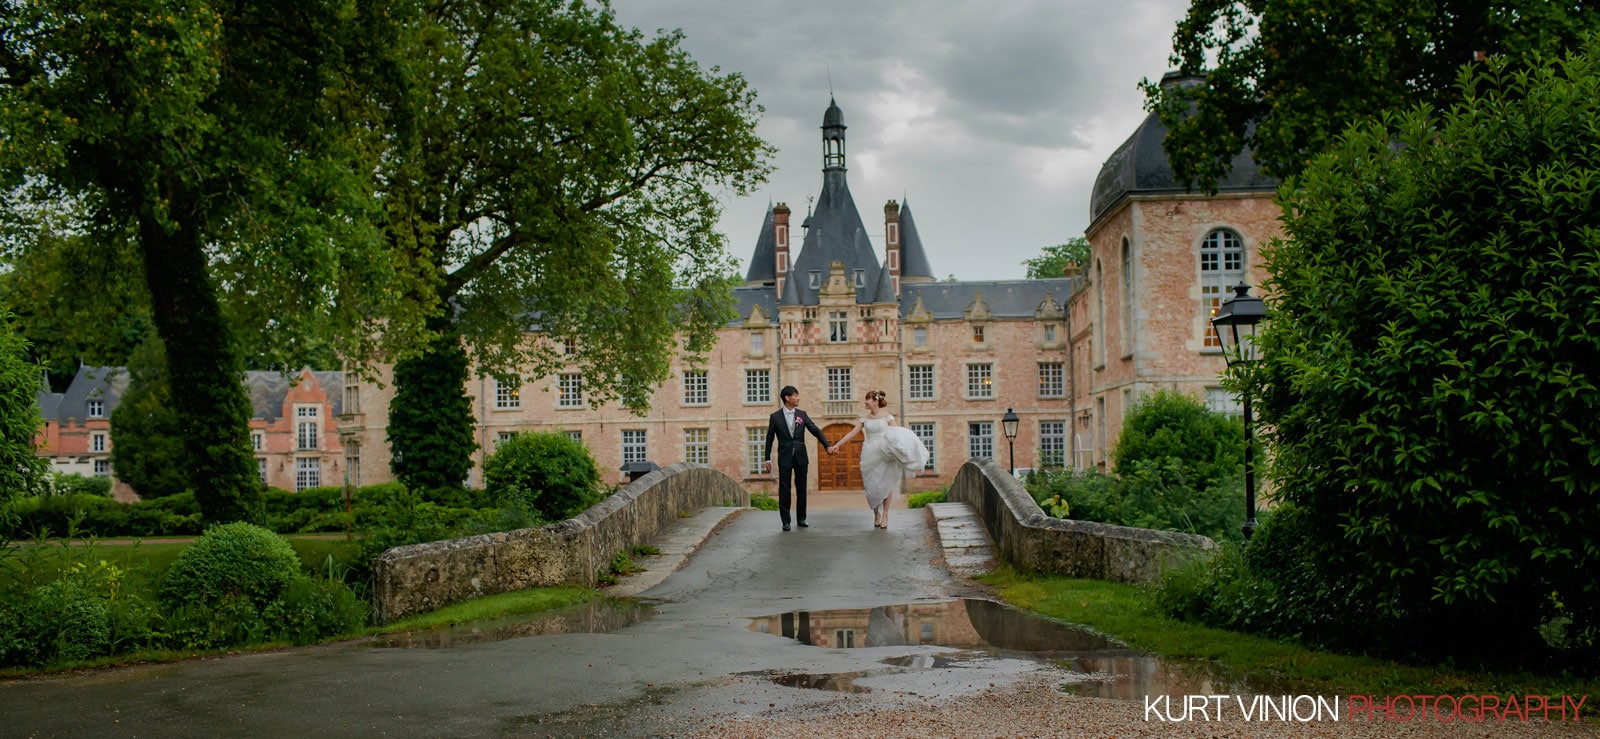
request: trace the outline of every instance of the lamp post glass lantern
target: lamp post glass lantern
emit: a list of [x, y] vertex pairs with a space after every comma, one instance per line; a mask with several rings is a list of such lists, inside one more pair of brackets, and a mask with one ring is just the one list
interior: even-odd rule
[[[1248, 294], [1249, 286], [1242, 281], [1233, 288], [1235, 294], [1224, 301], [1211, 321], [1222, 345], [1223, 356], [1228, 366], [1248, 367], [1258, 361], [1257, 336], [1258, 329], [1266, 314], [1266, 306], [1261, 299]], [[1253, 455], [1252, 414], [1248, 384], [1242, 393], [1242, 401], [1244, 420], [1245, 454], [1246, 517], [1241, 531], [1248, 541], [1257, 526]]]
[[1014, 413], [1014, 409], [1009, 408], [1002, 418], [1002, 423], [1004, 434], [1008, 440], [1008, 444], [1010, 460], [1010, 474], [1015, 475], [1014, 454], [1014, 441], [1018, 432], [1019, 417]]

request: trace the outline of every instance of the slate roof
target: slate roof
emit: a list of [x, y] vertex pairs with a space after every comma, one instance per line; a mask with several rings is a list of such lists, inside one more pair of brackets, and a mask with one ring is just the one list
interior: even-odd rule
[[769, 203], [745, 280], [748, 285], [774, 282], [776, 278], [775, 253], [775, 218], [773, 206]]
[[[247, 371], [246, 376], [246, 389], [252, 404], [253, 418], [266, 420], [269, 424], [281, 417], [286, 396], [293, 383], [300, 378], [299, 371], [287, 377], [279, 371]], [[338, 371], [312, 371], [332, 407], [332, 415], [336, 417], [341, 414], [343, 373]]]
[[[1090, 228], [1131, 194], [1176, 194], [1190, 191], [1176, 179], [1162, 145], [1168, 130], [1152, 112], [1127, 140], [1104, 163], [1096, 179], [1090, 202]], [[1229, 173], [1216, 183], [1217, 193], [1240, 192], [1275, 192], [1280, 181], [1261, 172], [1250, 151], [1246, 149], [1233, 159]], [[1196, 83], [1195, 78], [1182, 78], [1174, 71], [1163, 77], [1162, 85]]]
[[935, 278], [912, 215], [908, 198], [905, 198], [900, 211], [901, 277], [922, 277]]
[[128, 375], [125, 369], [120, 367], [94, 367], [85, 365], [80, 367], [64, 393], [50, 393], [46, 387], [37, 394], [42, 418], [60, 421], [68, 418], [81, 420], [87, 417], [88, 400], [92, 398], [104, 401], [103, 413], [100, 417], [108, 418], [117, 405], [128, 384]]
[[923, 305], [937, 320], [963, 319], [967, 308], [980, 292], [993, 318], [1032, 318], [1046, 295], [1052, 296], [1057, 306], [1064, 306], [1081, 278], [1051, 278], [1026, 280], [920, 283], [902, 284], [901, 307], [901, 318], [908, 316], [921, 296]]
[[731, 327], [740, 326], [750, 315], [751, 309], [758, 304], [769, 321], [775, 322], [777, 315], [777, 302], [772, 288], [767, 286], [746, 286], [732, 289], [732, 293], [736, 301], [737, 316], [724, 326]]
[[[788, 284], [796, 286], [798, 301], [792, 304], [786, 299], [784, 304], [816, 305], [818, 289], [826, 279], [832, 262], [838, 260], [844, 263], [847, 277], [853, 278], [856, 270], [863, 270], [863, 280], [856, 286], [858, 303], [871, 303], [878, 280], [880, 267], [874, 250], [847, 185], [845, 168], [831, 168], [824, 171], [824, 184], [809, 222], [799, 256], [794, 259]], [[818, 274], [817, 287], [812, 287], [811, 272]]]

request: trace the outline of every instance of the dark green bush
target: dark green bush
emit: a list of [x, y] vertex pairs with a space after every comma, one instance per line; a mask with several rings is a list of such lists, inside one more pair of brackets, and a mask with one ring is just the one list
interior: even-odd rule
[[[1600, 627], [1600, 410], [1600, 237], [1600, 148], [1593, 145], [1600, 119], [1600, 50], [1591, 39], [1581, 52], [1557, 61], [1495, 56], [1462, 72], [1462, 104], [1445, 111], [1419, 107], [1349, 131], [1284, 191], [1287, 238], [1265, 249], [1273, 313], [1262, 340], [1265, 360], [1253, 383], [1264, 428], [1271, 429], [1277, 497], [1305, 509], [1307, 558], [1323, 592], [1353, 597], [1391, 630], [1368, 630], [1366, 643], [1475, 659], [1485, 656], [1521, 663], [1546, 649], [1540, 630], [1557, 602], [1580, 630]], [[1324, 613], [1343, 607], [1335, 601], [1319, 604]]]
[[112, 485], [109, 477], [91, 477], [74, 474], [54, 473], [54, 489], [56, 495], [89, 495], [110, 498]]
[[907, 497], [907, 507], [911, 509], [922, 508], [932, 503], [941, 503], [946, 502], [947, 491], [943, 489], [935, 490], [912, 494]]
[[519, 500], [547, 520], [561, 520], [577, 514], [601, 498], [598, 466], [584, 444], [558, 433], [519, 433], [504, 442], [484, 462], [485, 490], [501, 501]]
[[41, 586], [33, 592], [23, 610], [20, 626], [20, 639], [25, 657], [21, 664], [45, 664], [83, 660], [108, 653], [111, 643], [111, 622], [105, 602], [99, 595], [73, 580], [64, 579]]
[[1071, 519], [1197, 534], [1220, 540], [1239, 539], [1244, 515], [1243, 470], [1236, 470], [1201, 491], [1192, 488], [1180, 465], [1169, 458], [1162, 462], [1143, 460], [1122, 471], [1121, 477], [1093, 471], [1045, 470], [1037, 472], [1024, 481], [1025, 487], [1042, 509], [1050, 510], [1046, 503], [1054, 497], [1065, 503]]
[[195, 542], [184, 548], [162, 579], [162, 601], [170, 606], [215, 603], [237, 597], [258, 608], [278, 598], [291, 581], [301, 576], [301, 563], [295, 551], [282, 537], [264, 528], [243, 521], [211, 527]]
[[1126, 418], [1112, 454], [1118, 472], [1126, 477], [1131, 470], [1150, 465], [1173, 469], [1181, 478], [1183, 483], [1197, 490], [1204, 490], [1242, 467], [1243, 457], [1243, 420], [1211, 411], [1200, 400], [1178, 391], [1162, 389], [1140, 398]]

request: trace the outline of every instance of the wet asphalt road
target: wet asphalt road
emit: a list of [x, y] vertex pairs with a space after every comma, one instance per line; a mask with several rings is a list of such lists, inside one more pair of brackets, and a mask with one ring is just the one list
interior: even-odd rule
[[[362, 642], [101, 671], [58, 678], [0, 682], [0, 736], [418, 736], [676, 734], [713, 720], [788, 710], [825, 709], [842, 700], [898, 700], [969, 692], [1040, 668], [1024, 660], [995, 660], [953, 682], [948, 671], [899, 669], [884, 662], [943, 651], [926, 645], [832, 650], [753, 630], [754, 619], [774, 614], [924, 602], [969, 594], [935, 563], [938, 547], [923, 511], [896, 511], [890, 530], [874, 530], [864, 504], [861, 510], [813, 510], [810, 528], [781, 533], [775, 512], [747, 511], [735, 517], [678, 571], [644, 596], [655, 605], [653, 616], [610, 633], [566, 633], [420, 648], [382, 647]], [[873, 688], [867, 693], [784, 687], [774, 677], [847, 673]]]

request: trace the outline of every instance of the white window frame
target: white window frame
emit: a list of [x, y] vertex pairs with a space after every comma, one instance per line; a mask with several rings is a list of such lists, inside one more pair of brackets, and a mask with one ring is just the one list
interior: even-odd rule
[[710, 464], [710, 445], [708, 428], [685, 428], [684, 433], [684, 458], [687, 463]]
[[966, 365], [966, 388], [967, 398], [975, 400], [989, 400], [996, 398], [994, 385], [995, 381], [994, 364], [989, 362], [975, 362]]
[[690, 406], [702, 406], [709, 405], [709, 383], [708, 370], [684, 370], [682, 375], [683, 391], [683, 405]]
[[746, 368], [745, 373], [745, 384], [744, 403], [749, 404], [770, 404], [772, 400], [772, 386], [771, 379], [772, 373], [770, 368]]
[[86, 414], [87, 418], [101, 418], [105, 417], [105, 404], [103, 399], [95, 398], [87, 399]]
[[648, 460], [648, 437], [645, 429], [623, 429], [621, 433], [622, 444], [621, 449], [621, 459], [623, 464], [634, 462], [644, 462]]
[[584, 407], [584, 386], [582, 373], [560, 373], [557, 379], [558, 392], [557, 407], [563, 409], [576, 409]]
[[1039, 362], [1039, 384], [1038, 393], [1040, 398], [1065, 398], [1065, 365], [1060, 362]]
[[107, 443], [108, 437], [106, 433], [102, 432], [96, 432], [91, 434], [91, 446], [90, 451], [98, 453], [107, 451]]
[[936, 424], [931, 422], [915, 422], [907, 426], [921, 440], [928, 453], [927, 461], [924, 466], [924, 470], [933, 470], [935, 465]]
[[109, 477], [111, 472], [110, 459], [98, 458], [93, 460], [92, 470], [95, 477]]
[[766, 428], [758, 426], [746, 427], [745, 449], [746, 455], [745, 473], [747, 477], [753, 477], [763, 473], [763, 459], [765, 451], [765, 440]]
[[762, 354], [764, 351], [764, 335], [760, 332], [752, 332], [750, 335], [750, 342], [749, 346], [751, 354]]
[[907, 366], [907, 400], [935, 400], [935, 370], [933, 364], [916, 364]]
[[312, 405], [295, 406], [296, 426], [296, 450], [315, 450], [320, 448], [320, 407]]
[[580, 443], [583, 443], [583, 434], [582, 430], [567, 430], [563, 432], [570, 440]]
[[520, 399], [520, 383], [514, 386], [495, 377], [494, 382], [495, 406], [495, 410], [515, 410], [521, 408]]
[[256, 457], [258, 478], [263, 485], [267, 485], [268, 469], [268, 460], [264, 457]]
[[1243, 238], [1229, 228], [1217, 228], [1206, 234], [1200, 247], [1199, 266], [1203, 315], [1205, 320], [1203, 346], [1209, 350], [1221, 350], [1221, 342], [1209, 320], [1216, 314], [1233, 285], [1243, 280], [1245, 276], [1245, 247]]
[[993, 422], [989, 421], [968, 422], [968, 454], [970, 459], [994, 459], [994, 445]]
[[1040, 445], [1039, 456], [1037, 463], [1039, 467], [1066, 467], [1066, 445], [1067, 423], [1061, 420], [1040, 420], [1039, 425], [1039, 440]]
[[849, 324], [848, 311], [828, 311], [828, 343], [847, 343], [849, 339]]
[[506, 442], [515, 436], [516, 432], [510, 431], [498, 431], [494, 443], [494, 449], [497, 450]]
[[264, 432], [256, 431], [251, 432], [252, 448], [255, 451], [260, 451], [264, 450]]
[[913, 346], [920, 347], [925, 347], [927, 344], [927, 328], [919, 326], [912, 329], [913, 341]]
[[296, 493], [307, 489], [321, 486], [321, 459], [317, 457], [296, 457], [295, 475]]
[[827, 389], [829, 402], [847, 402], [853, 400], [853, 373], [851, 367], [827, 367]]

